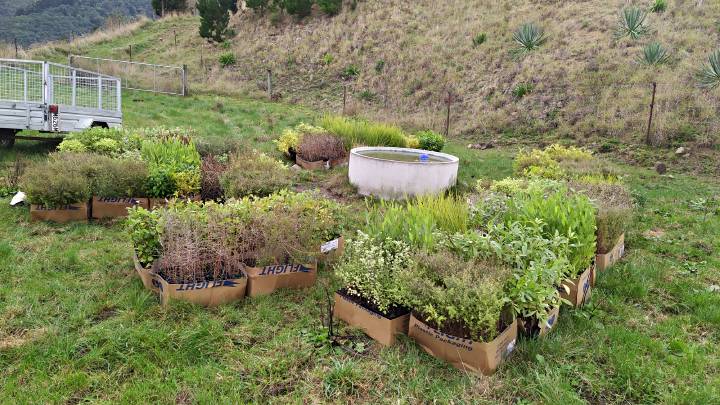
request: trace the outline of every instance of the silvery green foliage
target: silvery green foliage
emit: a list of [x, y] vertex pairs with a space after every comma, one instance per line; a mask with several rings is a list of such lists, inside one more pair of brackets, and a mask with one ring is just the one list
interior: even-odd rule
[[402, 298], [402, 288], [398, 282], [398, 274], [412, 267], [412, 258], [410, 247], [405, 242], [389, 239], [380, 241], [359, 230], [355, 238], [347, 242], [345, 252], [342, 260], [335, 269], [335, 273], [342, 281], [349, 294], [361, 297], [377, 307], [380, 311], [385, 312], [400, 303]]

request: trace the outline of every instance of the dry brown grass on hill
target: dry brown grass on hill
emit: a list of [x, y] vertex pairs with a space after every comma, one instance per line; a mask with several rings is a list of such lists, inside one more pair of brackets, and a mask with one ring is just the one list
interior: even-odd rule
[[[666, 13], [649, 13], [650, 34], [638, 40], [615, 40], [614, 35], [621, 8], [631, 3], [647, 9], [647, 1], [612, 0], [607, 2], [502, 0], [394, 1], [367, 0], [333, 18], [318, 14], [299, 22], [287, 17], [279, 22], [268, 15], [260, 17], [248, 10], [234, 17], [231, 23], [238, 36], [229, 40], [230, 48], [204, 41], [197, 34], [198, 18], [187, 16], [165, 19], [136, 38], [115, 39], [104, 55], [124, 59], [127, 45], [140, 40], [138, 60], [190, 65], [192, 89], [222, 93], [264, 95], [266, 68], [273, 69], [274, 89], [284, 101], [299, 102], [327, 110], [341, 110], [344, 83], [339, 76], [350, 64], [358, 67], [359, 75], [349, 83], [349, 110], [412, 127], [443, 128], [445, 111], [443, 100], [449, 88], [459, 97], [454, 110], [453, 134], [474, 138], [488, 138], [504, 132], [528, 135], [552, 133], [584, 143], [616, 139], [623, 142], [638, 143], [644, 139], [653, 80], [659, 82], [653, 140], [667, 144], [715, 145], [718, 140], [720, 94], [697, 89], [693, 75], [717, 46], [720, 35], [720, 3], [669, 0]], [[525, 22], [535, 22], [550, 34], [547, 44], [521, 59], [514, 56], [513, 31]], [[644, 45], [657, 40], [672, 52], [671, 62], [659, 68], [649, 68], [637, 63]], [[218, 55], [230, 51], [236, 54], [238, 64], [224, 69], [219, 65]], [[475, 47], [472, 38], [483, 32], [487, 41]], [[70, 46], [79, 52], [90, 48], [80, 43]], [[180, 48], [173, 46], [173, 31], [178, 33]], [[519, 97], [523, 87], [530, 91]]]

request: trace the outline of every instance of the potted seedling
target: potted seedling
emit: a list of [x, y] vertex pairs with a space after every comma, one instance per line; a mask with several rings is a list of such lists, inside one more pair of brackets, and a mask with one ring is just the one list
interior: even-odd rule
[[348, 241], [344, 256], [334, 269], [343, 286], [335, 295], [334, 316], [346, 322], [351, 326], [362, 329], [366, 334], [385, 346], [393, 345], [396, 341], [396, 335], [406, 334], [410, 317], [409, 310], [400, 303], [402, 299], [398, 275], [412, 265], [411, 260], [410, 247], [403, 242], [389, 239], [377, 240], [359, 231], [354, 238]]
[[97, 219], [124, 217], [128, 216], [128, 209], [134, 207], [149, 208], [149, 199], [144, 197], [146, 180], [148, 175], [147, 164], [141, 161], [126, 159], [108, 159], [101, 167], [99, 167], [93, 181], [92, 218]]
[[328, 169], [347, 164], [348, 160], [348, 155], [343, 140], [335, 136], [327, 134], [310, 134], [302, 137], [298, 145], [296, 157], [296, 163], [303, 168], [307, 170], [313, 170]]
[[481, 260], [466, 261], [447, 253], [430, 254], [422, 254], [415, 258], [416, 268], [411, 272], [402, 272], [400, 284], [405, 303], [413, 309], [409, 326], [409, 335], [428, 353], [451, 364], [456, 368], [478, 374], [491, 375], [514, 349], [518, 332], [517, 323], [508, 307], [509, 300], [504, 290], [512, 275], [511, 270], [498, 262]]
[[160, 238], [162, 228], [160, 225], [161, 211], [150, 211], [142, 207], [137, 207], [130, 208], [126, 224], [133, 244], [133, 260], [135, 269], [147, 290], [156, 291], [152, 281], [154, 276], [153, 269], [153, 265], [159, 255], [161, 249]]
[[30, 212], [32, 221], [51, 221], [59, 223], [65, 223], [75, 221], [88, 221], [89, 207], [88, 201], [91, 196], [91, 185], [83, 170], [85, 166], [86, 157], [82, 154], [66, 153], [57, 153], [51, 155], [47, 160], [31, 164], [24, 173], [21, 180], [21, 188], [26, 194], [31, 205]]
[[159, 139], [152, 139], [143, 141], [140, 151], [142, 159], [148, 163], [148, 175], [145, 188], [149, 198], [149, 205], [150, 209], [167, 205], [169, 200], [176, 199], [198, 201], [200, 197], [201, 171], [201, 158], [193, 142], [189, 139], [181, 137], [168, 137]]

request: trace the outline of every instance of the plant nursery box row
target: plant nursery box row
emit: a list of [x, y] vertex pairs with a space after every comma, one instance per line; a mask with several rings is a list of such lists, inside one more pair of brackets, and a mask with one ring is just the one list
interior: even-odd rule
[[595, 262], [596, 262], [596, 269], [599, 271], [603, 271], [610, 267], [616, 263], [624, 256], [625, 250], [625, 236], [623, 233], [619, 238], [615, 246], [608, 252], [604, 254], [597, 254]]
[[307, 161], [296, 155], [296, 163], [301, 167], [306, 170], [329, 170], [329, 169], [345, 165], [347, 165], [349, 161], [349, 157], [345, 157], [337, 159], [333, 159], [326, 161], [315, 161], [313, 162]]
[[[80, 202], [59, 207], [48, 208], [42, 205], [32, 204], [30, 209], [31, 221], [50, 221], [58, 223], [62, 223], [86, 221], [91, 218], [96, 219], [121, 218], [128, 215], [128, 209], [137, 206], [147, 209], [153, 209], [166, 206], [170, 200], [162, 198], [142, 198], [138, 197], [134, 198], [114, 197], [93, 197], [90, 203], [84, 202]], [[187, 198], [191, 201], [201, 201], [200, 195]]]
[[162, 305], [166, 305], [172, 300], [181, 300], [208, 307], [212, 307], [226, 304], [241, 300], [246, 296], [253, 297], [269, 294], [280, 289], [299, 289], [313, 286], [317, 279], [317, 265], [295, 265], [291, 264], [266, 266], [262, 268], [247, 268], [244, 273], [245, 277], [233, 279], [195, 282], [174, 284], [167, 281], [152, 268], [143, 268], [135, 254], [134, 259], [135, 268], [146, 289], [159, 293]]

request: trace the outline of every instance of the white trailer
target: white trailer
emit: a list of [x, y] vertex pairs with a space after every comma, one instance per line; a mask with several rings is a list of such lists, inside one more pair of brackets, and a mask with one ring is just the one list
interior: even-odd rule
[[122, 126], [121, 94], [121, 82], [118, 78], [50, 62], [8, 59], [0, 59], [0, 147], [12, 148], [16, 139], [45, 140], [59, 140], [59, 137], [18, 136], [17, 133], [23, 130], [32, 130], [59, 135], [66, 132], [80, 131], [95, 126], [111, 128]]

